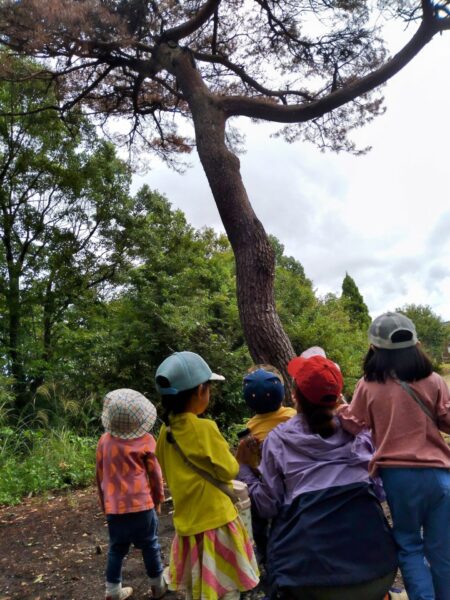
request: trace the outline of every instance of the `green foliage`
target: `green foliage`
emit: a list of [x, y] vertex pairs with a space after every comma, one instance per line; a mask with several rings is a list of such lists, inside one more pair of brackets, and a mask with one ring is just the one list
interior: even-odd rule
[[39, 69], [29, 62], [11, 58], [16, 73], [25, 78], [20, 84], [8, 80], [0, 82], [0, 111], [16, 115], [0, 119], [0, 227], [2, 234], [0, 241], [0, 334], [6, 359], [5, 369], [14, 379], [15, 402], [18, 412], [31, 401], [33, 393], [53, 372], [52, 358], [57, 340], [55, 330], [64, 320], [66, 310], [82, 300], [88, 302], [105, 291], [105, 285], [113, 279], [127, 257], [128, 240], [124, 236], [123, 220], [128, 218], [131, 202], [129, 195], [130, 173], [128, 167], [117, 158], [114, 147], [98, 137], [93, 126], [77, 111], [70, 112], [63, 121], [56, 110], [38, 111], [40, 105], [55, 103], [54, 83], [43, 73], [36, 79], [25, 77]]
[[358, 326], [365, 331], [367, 330], [371, 322], [371, 320], [367, 306], [353, 278], [348, 273], [347, 272], [342, 284], [342, 295], [341, 297], [343, 301], [345, 309], [350, 317], [351, 322]]
[[316, 345], [323, 347], [330, 359], [338, 363], [343, 373], [345, 385], [344, 391], [347, 396], [351, 396], [355, 385], [362, 374], [362, 362], [368, 346], [366, 333], [352, 323], [341, 298], [330, 294], [322, 298], [313, 298], [309, 305], [303, 307], [295, 320], [289, 323], [284, 322], [288, 334], [298, 354], [307, 348]]
[[366, 330], [361, 328], [359, 321], [355, 324], [350, 317], [346, 298], [338, 298], [331, 294], [321, 298], [316, 297], [310, 280], [305, 277], [303, 267], [290, 256], [288, 266], [282, 257], [283, 247], [276, 239], [272, 238], [277, 256], [277, 262], [275, 286], [277, 311], [297, 354], [311, 346], [318, 345], [325, 349], [327, 356], [339, 364], [344, 376], [346, 393], [351, 396], [355, 385], [362, 373], [362, 362], [367, 349], [367, 337]]
[[422, 344], [424, 349], [428, 354], [432, 360], [434, 367], [437, 369], [442, 361], [442, 357], [445, 345], [448, 339], [448, 327], [444, 322], [437, 314], [433, 312], [430, 306], [426, 305], [407, 304], [402, 307], [395, 310], [408, 316], [415, 324], [419, 340]]
[[96, 439], [81, 437], [66, 429], [54, 430], [33, 430], [19, 428], [15, 430], [3, 427], [0, 431], [0, 504], [17, 504], [25, 495], [41, 493], [45, 491], [84, 486], [93, 483], [95, 468], [95, 457]]
[[[122, 207], [116, 204], [110, 208], [115, 221], [121, 224], [121, 236], [111, 237], [111, 248], [121, 252], [126, 240], [128, 260], [123, 260], [114, 280], [105, 289], [94, 286], [81, 292], [74, 289], [73, 302], [54, 318], [52, 352], [46, 358], [35, 358], [27, 364], [29, 376], [45, 375], [21, 415], [39, 425], [59, 429], [66, 426], [82, 435], [98, 434], [102, 396], [109, 390], [123, 386], [140, 390], [158, 406], [159, 401], [154, 388], [154, 373], [161, 360], [173, 351], [187, 349], [200, 353], [214, 369], [226, 376], [226, 382], [213, 386], [209, 414], [232, 439], [235, 423], [238, 428], [250, 416], [242, 397], [242, 377], [252, 362], [240, 326], [236, 297], [234, 260], [228, 241], [208, 228], [197, 232], [187, 223], [182, 211], [173, 210], [165, 197], [145, 186]], [[281, 319], [298, 353], [309, 346], [319, 344], [325, 348], [329, 356], [340, 364], [345, 375], [347, 394], [351, 392], [360, 372], [360, 366], [366, 347], [365, 335], [351, 321], [343, 301], [333, 296], [317, 298], [301, 264], [293, 258], [284, 256], [284, 248], [276, 238], [271, 238], [276, 254], [276, 302]], [[36, 337], [28, 336], [27, 353], [33, 357]], [[39, 330], [35, 311], [34, 332]]]
[[82, 349], [73, 365], [75, 370], [87, 373], [87, 381], [96, 382], [97, 391], [103, 392], [114, 387], [136, 387], [158, 404], [153, 379], [156, 368], [163, 358], [174, 351], [187, 349], [198, 352], [217, 370], [226, 374], [226, 384], [214, 387], [211, 414], [223, 421], [241, 417], [243, 407], [240, 397], [240, 385], [243, 371], [251, 363], [240, 327], [236, 298], [233, 255], [226, 239], [210, 230], [196, 231], [186, 223], [184, 215], [179, 211], [173, 211], [164, 197], [145, 187], [136, 194], [135, 202], [142, 213], [142, 226], [133, 230], [137, 264], [123, 277], [121, 293], [102, 306], [86, 327], [78, 330], [78, 336], [84, 336]]
[[221, 429], [223, 434], [231, 448], [234, 449], [238, 447], [239, 441], [238, 434], [247, 428], [247, 419], [240, 422], [234, 423], [229, 424], [227, 428]]
[[[158, 405], [153, 379], [156, 368], [163, 358], [175, 350], [188, 349], [198, 352], [218, 371], [226, 374], [225, 385], [214, 386], [210, 414], [222, 424], [242, 419], [246, 409], [241, 397], [241, 382], [243, 373], [251, 363], [240, 326], [236, 298], [233, 255], [225, 237], [217, 235], [211, 230], [194, 231], [181, 212], [172, 210], [169, 203], [163, 196], [144, 187], [136, 194], [121, 221], [130, 259], [118, 272], [115, 286], [109, 285], [105, 295], [101, 289], [94, 288], [74, 296], [74, 301], [54, 323], [52, 354], [45, 360], [35, 360], [26, 367], [45, 374], [44, 380], [34, 392], [32, 399], [21, 413], [22, 417], [39, 415], [39, 422], [57, 428], [64, 424], [84, 434], [89, 434], [98, 428], [102, 397], [106, 391], [120, 387], [131, 387], [142, 391]], [[28, 338], [28, 349], [32, 353], [33, 339]]]

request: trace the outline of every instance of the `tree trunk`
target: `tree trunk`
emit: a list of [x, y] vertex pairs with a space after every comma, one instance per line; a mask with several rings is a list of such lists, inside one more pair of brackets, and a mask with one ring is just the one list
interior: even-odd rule
[[[52, 357], [53, 349], [53, 319], [54, 307], [52, 287], [53, 283], [50, 275], [46, 287], [45, 294], [43, 298], [42, 307], [43, 312], [42, 317], [42, 352], [41, 356], [42, 362], [48, 365]], [[30, 381], [29, 386], [30, 392], [33, 396], [40, 386], [44, 384], [45, 380], [45, 372], [43, 367], [41, 367], [40, 372]]]
[[21, 322], [20, 299], [19, 277], [14, 272], [10, 270], [9, 286], [7, 300], [9, 320], [8, 322], [9, 332], [9, 352], [11, 373], [14, 379], [13, 388], [15, 399], [15, 405], [19, 413], [25, 407], [29, 399], [27, 392], [23, 362], [20, 350], [20, 332]]
[[[49, 363], [52, 355], [52, 346], [53, 338], [52, 340], [53, 317], [54, 309], [53, 284], [52, 278], [50, 275], [47, 284], [43, 304], [43, 335], [42, 340], [43, 342], [42, 359], [45, 363]], [[40, 377], [41, 381], [40, 386], [43, 382], [44, 378]]]
[[[295, 355], [292, 345], [283, 328], [275, 308], [274, 289], [275, 259], [274, 251], [262, 225], [256, 216], [250, 203], [241, 177], [239, 159], [226, 148], [224, 140], [224, 117], [212, 108], [200, 107], [199, 118], [195, 118], [196, 110], [191, 106], [194, 117], [198, 153], [235, 256], [236, 266], [237, 295], [240, 318], [246, 340], [253, 360], [259, 363], [270, 363], [285, 371], [287, 363]], [[212, 128], [215, 135], [211, 135]]]
[[255, 214], [249, 200], [241, 177], [239, 160], [225, 145], [225, 114], [220, 105], [220, 100], [212, 95], [203, 82], [188, 52], [177, 48], [166, 48], [165, 56], [158, 57], [167, 69], [176, 75], [179, 86], [189, 103], [194, 123], [198, 153], [235, 256], [237, 285], [237, 295], [240, 319], [251, 356], [256, 363], [269, 363], [277, 367], [287, 376], [286, 365], [295, 354], [291, 343], [283, 328], [275, 308], [274, 289], [275, 255], [265, 230]]

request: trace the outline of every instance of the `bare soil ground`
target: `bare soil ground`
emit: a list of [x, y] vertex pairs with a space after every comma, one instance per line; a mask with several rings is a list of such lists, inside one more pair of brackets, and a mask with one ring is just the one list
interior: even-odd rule
[[[0, 600], [104, 600], [104, 573], [108, 539], [105, 519], [97, 504], [96, 488], [92, 488], [30, 499], [15, 507], [0, 508]], [[124, 564], [124, 585], [132, 585], [134, 589], [133, 600], [146, 600], [150, 598], [148, 582], [140, 552], [132, 549]], [[160, 518], [159, 537], [161, 545], [164, 565], [168, 564], [170, 545], [174, 531], [170, 514], [171, 504], [165, 502]], [[264, 596], [263, 589], [257, 589], [246, 595], [247, 600], [255, 600]], [[180, 600], [175, 593], [169, 593], [166, 600]], [[399, 575], [396, 580], [396, 585], [403, 586]]]
[[[107, 532], [105, 519], [98, 506], [95, 487], [59, 495], [46, 496], [26, 500], [20, 506], [0, 508], [0, 600], [104, 600], [104, 575], [107, 547]], [[149, 599], [149, 587], [140, 552], [132, 549], [124, 565], [124, 584], [134, 586], [133, 600]], [[168, 563], [170, 545], [173, 534], [172, 520], [169, 514], [170, 504], [165, 504], [160, 520], [159, 534], [164, 564]], [[177, 595], [171, 594], [166, 597], [174, 600]]]

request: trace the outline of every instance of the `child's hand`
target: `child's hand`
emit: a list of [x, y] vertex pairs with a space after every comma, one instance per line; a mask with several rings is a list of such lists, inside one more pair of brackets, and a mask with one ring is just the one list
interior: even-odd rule
[[154, 507], [156, 512], [159, 516], [161, 513], [161, 504], [154, 504], [156, 505]]
[[343, 394], [340, 394], [337, 401], [336, 405], [338, 408], [348, 405], [348, 403], [345, 398]]
[[255, 461], [255, 456], [260, 457], [260, 448], [261, 444], [257, 439], [252, 436], [248, 436], [241, 440], [237, 449], [236, 455], [236, 459], [240, 464], [244, 464], [252, 466]]
[[335, 411], [336, 411], [336, 414], [338, 414], [347, 407], [348, 407], [348, 403], [346, 402], [345, 398], [341, 397], [344, 399], [339, 402], [338, 400]]

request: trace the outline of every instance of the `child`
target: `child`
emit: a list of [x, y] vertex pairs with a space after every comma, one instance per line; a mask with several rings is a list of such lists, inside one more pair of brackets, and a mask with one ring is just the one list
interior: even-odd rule
[[100, 438], [97, 449], [96, 464], [97, 482], [100, 502], [107, 519], [109, 538], [109, 545], [106, 574], [106, 589], [105, 600], [124, 600], [132, 595], [133, 591], [131, 587], [122, 588], [121, 580], [122, 563], [132, 543], [141, 550], [146, 570], [149, 578], [153, 598], [161, 598], [168, 589], [162, 575], [163, 570], [157, 534], [158, 521], [156, 513], [164, 499], [161, 470], [154, 454], [156, 443], [152, 435], [147, 432], [152, 429], [156, 419], [156, 408], [140, 393], [130, 389], [118, 389], [107, 394], [104, 399], [102, 422], [106, 432]]
[[371, 429], [376, 451], [370, 465], [371, 475], [380, 472], [392, 516], [394, 536], [398, 547], [400, 566], [409, 600], [450, 600], [450, 450], [438, 430], [450, 433], [450, 395], [446, 384], [439, 375], [433, 372], [431, 363], [418, 344], [415, 326], [410, 319], [400, 313], [385, 313], [375, 319], [369, 329], [370, 348], [364, 360], [364, 377], [358, 382], [351, 404], [340, 409], [339, 418], [348, 431], [355, 433], [366, 427]]
[[251, 466], [256, 468], [260, 461], [260, 448], [265, 438], [273, 428], [297, 414], [295, 408], [281, 406], [285, 394], [283, 378], [281, 374], [274, 366], [262, 364], [254, 366], [243, 380], [243, 396], [247, 405], [255, 414], [247, 423], [248, 432], [259, 444], [252, 444], [254, 457]]
[[156, 387], [161, 396], [164, 423], [158, 439], [156, 452], [174, 501], [174, 524], [176, 532], [171, 551], [169, 574], [169, 589], [186, 591], [186, 598], [195, 600], [238, 599], [240, 591], [252, 589], [258, 582], [258, 570], [248, 535], [229, 496], [199, 473], [197, 469], [205, 471], [208, 476], [227, 484], [238, 474], [238, 464], [232, 455], [226, 442], [213, 421], [198, 418], [208, 407], [210, 396], [210, 381], [225, 379], [213, 373], [205, 361], [197, 354], [190, 352], [177, 352], [168, 357], [159, 367], [156, 373]]
[[[247, 430], [249, 435], [246, 440], [252, 457], [250, 467], [257, 468], [260, 462], [262, 444], [270, 431], [278, 425], [298, 414], [294, 408], [281, 406], [284, 395], [284, 382], [281, 374], [274, 366], [262, 364], [254, 366], [243, 380], [243, 393], [244, 399], [249, 408], [256, 413], [247, 423]], [[258, 514], [257, 508], [253, 504], [251, 507], [253, 536], [255, 543], [258, 561], [261, 566], [265, 565], [269, 522]]]

